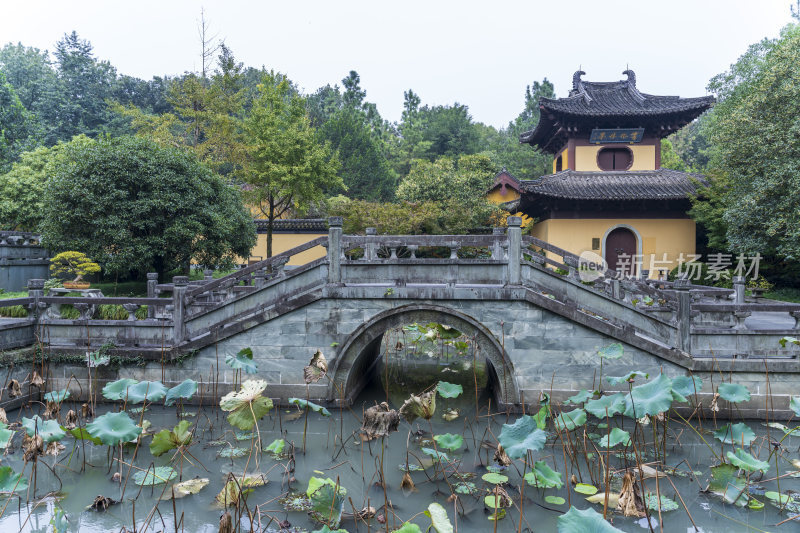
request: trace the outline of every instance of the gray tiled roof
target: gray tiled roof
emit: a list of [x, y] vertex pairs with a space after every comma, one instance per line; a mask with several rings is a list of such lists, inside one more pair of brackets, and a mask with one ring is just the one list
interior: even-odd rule
[[649, 199], [680, 199], [696, 192], [695, 181], [704, 182], [701, 176], [668, 169], [641, 171], [607, 171], [583, 172], [567, 170], [533, 180], [521, 181], [521, 188], [524, 194], [576, 200], [626, 200]]
[[520, 135], [520, 142], [533, 144], [551, 152], [558, 148], [551, 143], [554, 136], [564, 135], [560, 128], [571, 125], [576, 132], [577, 125], [582, 124], [586, 127], [647, 127], [646, 133], [663, 137], [692, 120], [711, 107], [715, 101], [713, 96], [690, 98], [681, 98], [677, 96], [661, 96], [642, 93], [636, 88], [636, 77], [632, 70], [625, 70], [627, 79], [613, 82], [593, 82], [581, 80], [582, 71], [577, 71], [573, 77], [573, 87], [568, 97], [555, 99], [540, 98], [538, 103], [541, 111], [541, 119], [535, 128]]

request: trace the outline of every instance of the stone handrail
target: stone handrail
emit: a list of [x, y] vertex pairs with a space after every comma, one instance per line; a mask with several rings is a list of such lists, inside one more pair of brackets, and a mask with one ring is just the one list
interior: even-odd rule
[[328, 241], [328, 237], [318, 237], [318, 238], [276, 255], [248, 266], [236, 272], [213, 281], [196, 286], [191, 289], [186, 291], [186, 296], [190, 298], [195, 298], [205, 293], [222, 289], [226, 289], [238, 284], [243, 281], [248, 285], [252, 284], [257, 286], [258, 280], [257, 274], [263, 271], [266, 276], [266, 269], [275, 269], [282, 270], [291, 257], [311, 249], [317, 246], [323, 245]]
[[28, 297], [21, 297], [19, 298], [0, 299], [0, 307], [10, 307], [20, 305], [27, 306], [33, 303], [35, 299]]

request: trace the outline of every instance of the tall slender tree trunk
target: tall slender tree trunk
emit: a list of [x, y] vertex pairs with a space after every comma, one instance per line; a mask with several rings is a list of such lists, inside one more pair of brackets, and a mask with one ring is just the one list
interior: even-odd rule
[[275, 217], [275, 208], [274, 203], [270, 197], [270, 203], [268, 219], [267, 232], [267, 246], [266, 257], [268, 258], [272, 257], [273, 224]]

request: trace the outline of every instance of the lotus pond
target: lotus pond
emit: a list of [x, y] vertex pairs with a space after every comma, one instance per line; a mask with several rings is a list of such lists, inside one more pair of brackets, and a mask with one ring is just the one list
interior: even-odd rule
[[[188, 406], [198, 387], [191, 379], [170, 390], [158, 382], [116, 381], [92, 392], [98, 401], [74, 402], [67, 391], [48, 391], [42, 382], [43, 400], [9, 413], [0, 430], [0, 444], [6, 451], [0, 463], [0, 531], [328, 532], [335, 531], [437, 532], [564, 532], [665, 531], [670, 532], [797, 531], [800, 512], [800, 427], [736, 418], [736, 404], [750, 398], [745, 386], [719, 381], [713, 405], [694, 410], [697, 392], [713, 386], [691, 377], [673, 379], [633, 371], [625, 376], [599, 376], [597, 391], [583, 391], [558, 406], [545, 394], [519, 415], [495, 409], [488, 372], [472, 351], [472, 341], [448, 327], [414, 324], [385, 337], [374, 378], [350, 409], [329, 410], [303, 398], [294, 398], [289, 407], [274, 407], [249, 349], [227, 359], [240, 375], [236, 390], [215, 403]], [[309, 384], [328, 379], [326, 358], [319, 352], [311, 357], [304, 376]], [[620, 358], [623, 346], [614, 344], [597, 353], [601, 359]], [[105, 364], [102, 355], [92, 354], [86, 362], [91, 367]], [[13, 394], [17, 383], [7, 383], [4, 394]], [[792, 399], [792, 409], [800, 412], [800, 397]]]

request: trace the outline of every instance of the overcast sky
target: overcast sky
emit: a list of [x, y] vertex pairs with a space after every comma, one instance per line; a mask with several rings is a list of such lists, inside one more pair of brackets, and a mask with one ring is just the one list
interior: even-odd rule
[[273, 68], [285, 73], [308, 93], [327, 83], [339, 83], [350, 69], [358, 70], [369, 101], [376, 102], [382, 115], [393, 122], [401, 118], [403, 91], [412, 88], [426, 104], [449, 104], [456, 102], [468, 105], [475, 120], [502, 128], [522, 110], [525, 86], [546, 77], [554, 83], [558, 96], [566, 96], [573, 72], [582, 66], [588, 81], [620, 80], [627, 64], [636, 72], [638, 86], [644, 93], [703, 96], [709, 78], [727, 69], [751, 44], [765, 37], [776, 37], [782, 27], [791, 21], [790, 0], [570, 0], [509, 2], [497, 0], [472, 1], [410, 0], [398, 2], [328, 0], [324, 1], [159, 0], [111, 1], [0, 0], [0, 44], [11, 41], [52, 51], [58, 38], [73, 30], [92, 43], [97, 57], [111, 61], [118, 72], [148, 79], [155, 75], [173, 75], [200, 69], [197, 25], [202, 5], [212, 30], [230, 46], [238, 60], [249, 66]]

